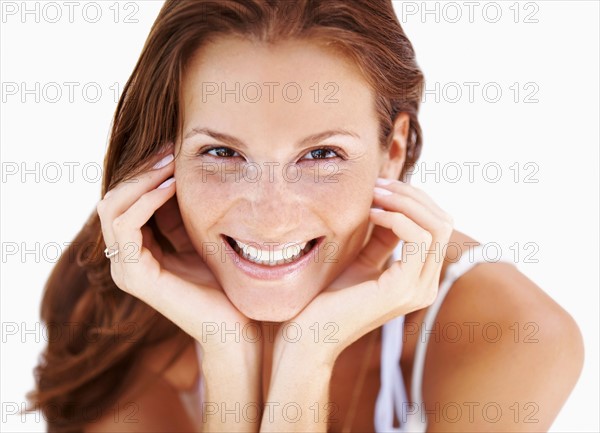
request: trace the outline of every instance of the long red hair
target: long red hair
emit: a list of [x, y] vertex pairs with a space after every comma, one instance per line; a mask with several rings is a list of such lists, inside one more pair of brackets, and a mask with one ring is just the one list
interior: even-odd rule
[[[148, 168], [148, 162], [162, 144], [181, 136], [182, 120], [179, 91], [187, 61], [198, 48], [215, 36], [234, 34], [264, 42], [293, 38], [325, 40], [353, 60], [375, 92], [382, 147], [389, 145], [393, 122], [400, 112], [410, 116], [410, 129], [405, 163], [401, 178], [413, 167], [420, 154], [422, 137], [417, 115], [422, 94], [423, 75], [416, 62], [413, 47], [401, 28], [390, 0], [302, 0], [292, 1], [270, 0], [167, 0], [153, 25], [134, 70], [124, 88], [116, 109], [104, 165], [102, 194], [117, 184]], [[96, 416], [109, 410], [126, 388], [140, 349], [174, 338], [181, 339], [180, 349], [173, 352], [173, 362], [192, 339], [166, 318], [144, 303], [120, 290], [111, 279], [109, 261], [103, 255], [104, 244], [98, 215], [94, 211], [69, 248], [58, 261], [46, 283], [40, 315], [48, 329], [69, 329], [58, 338], [50, 338], [35, 370], [36, 389], [29, 393], [30, 410], [42, 409], [50, 432], [77, 432]], [[150, 224], [157, 238], [162, 239], [151, 219]]]

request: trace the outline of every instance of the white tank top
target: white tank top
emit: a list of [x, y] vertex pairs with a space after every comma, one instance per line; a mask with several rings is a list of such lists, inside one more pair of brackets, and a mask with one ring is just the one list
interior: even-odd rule
[[[435, 318], [449, 289], [456, 280], [478, 263], [503, 261], [510, 262], [503, 258], [486, 258], [483, 253], [483, 244], [464, 251], [459, 260], [448, 265], [444, 278], [439, 287], [438, 295], [433, 303], [428, 308], [420, 328], [421, 332], [416, 344], [411, 383], [411, 399], [413, 403], [409, 403], [401, 369], [400, 361], [404, 337], [404, 316], [400, 316], [384, 324], [382, 328], [382, 337], [380, 379], [381, 384], [376, 402], [374, 424], [376, 433], [390, 432], [399, 433], [425, 433], [427, 425], [426, 415], [423, 411], [422, 384], [425, 356], [430, 333], [424, 332], [433, 328]], [[197, 425], [201, 425], [202, 413], [202, 403], [204, 396], [204, 385], [202, 375], [200, 377], [197, 390], [180, 393], [181, 400]], [[401, 240], [392, 255], [394, 261], [401, 257], [403, 243]], [[199, 343], [196, 342], [198, 361], [201, 364]], [[394, 416], [401, 422], [399, 427], [394, 427]]]

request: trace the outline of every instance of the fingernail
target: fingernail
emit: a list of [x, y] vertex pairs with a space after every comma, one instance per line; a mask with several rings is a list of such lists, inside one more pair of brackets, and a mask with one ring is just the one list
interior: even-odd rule
[[158, 162], [153, 166], [153, 169], [159, 169], [164, 167], [170, 163], [174, 159], [174, 155], [172, 154], [170, 154], [164, 157]]
[[378, 185], [385, 186], [390, 184], [394, 182], [394, 180], [385, 178], [378, 177], [376, 180], [376, 184]]
[[173, 176], [162, 183], [157, 187], [157, 189], [161, 189], [166, 188], [171, 185], [171, 184], [175, 182], [175, 178]]
[[391, 191], [384, 189], [376, 187], [374, 189], [374, 193], [383, 196], [391, 195], [393, 194]]
[[376, 213], [384, 212], [384, 210], [379, 208], [370, 208], [370, 211]]

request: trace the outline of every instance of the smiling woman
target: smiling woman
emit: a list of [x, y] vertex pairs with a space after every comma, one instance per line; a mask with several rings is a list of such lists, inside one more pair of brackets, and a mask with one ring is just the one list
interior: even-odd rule
[[[84, 323], [72, 339], [51, 339], [36, 373], [37, 388], [30, 396], [34, 406], [45, 412], [50, 432], [103, 431], [411, 431], [531, 431], [530, 419], [508, 416], [432, 413], [431, 407], [492, 406], [507, 414], [517, 402], [535, 402], [536, 431], [548, 428], [578, 378], [583, 356], [579, 330], [568, 314], [509, 263], [485, 263], [475, 240], [453, 229], [452, 218], [425, 193], [407, 183], [407, 174], [421, 153], [421, 132], [417, 117], [424, 80], [411, 45], [400, 27], [390, 1], [166, 1], [118, 104], [105, 163], [103, 196], [96, 210], [53, 271], [46, 288], [41, 315], [47, 324]], [[429, 342], [410, 331], [455, 323], [492, 323], [500, 330], [525, 321], [537, 324], [540, 344], [525, 348], [481, 334]], [[78, 246], [95, 243], [93, 255]], [[510, 370], [499, 370], [508, 359], [514, 360]], [[458, 247], [458, 254], [448, 255], [450, 243]]]
[[[387, 160], [389, 175], [397, 177], [401, 168], [406, 138], [399, 136], [386, 150], [379, 142], [379, 130], [374, 93], [353, 63], [318, 39], [302, 40], [282, 40], [273, 45], [236, 37], [221, 37], [197, 51], [188, 64], [182, 85], [183, 131], [194, 131], [176, 150], [176, 193], [184, 225], [196, 250], [201, 252], [207, 244], [216, 246], [214, 254], [206, 255], [206, 262], [230, 300], [244, 315], [255, 320], [284, 321], [293, 318], [321, 291], [355, 259], [367, 236], [373, 184]], [[202, 99], [197, 97], [206, 82], [218, 82], [221, 87], [232, 89], [251, 83], [295, 84], [303, 96], [292, 100], [277, 96], [256, 101], [227, 95]], [[336, 83], [336, 102], [315, 101], [309, 90], [320, 83]], [[229, 245], [242, 251], [242, 256], [228, 254]], [[285, 252], [296, 259], [277, 264]], [[330, 260], [318, 260], [318, 251], [324, 256], [331, 255]], [[394, 147], [395, 160], [389, 159], [390, 147]], [[242, 272], [230, 272], [236, 266]]]

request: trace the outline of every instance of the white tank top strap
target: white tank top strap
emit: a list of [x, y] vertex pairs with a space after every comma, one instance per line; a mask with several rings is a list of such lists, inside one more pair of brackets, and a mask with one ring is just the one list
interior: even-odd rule
[[375, 418], [374, 423], [376, 432], [402, 432], [402, 430], [393, 426], [394, 422], [394, 412], [398, 403], [407, 399], [406, 390], [401, 372], [399, 368], [400, 356], [402, 351], [403, 329], [404, 316], [399, 316], [383, 325], [382, 330], [381, 367], [380, 368], [380, 387], [375, 406]]
[[[424, 331], [433, 328], [433, 323], [445, 297], [453, 283], [461, 276], [478, 263], [503, 261], [511, 262], [501, 257], [488, 258], [485, 254], [485, 245], [477, 245], [464, 252], [459, 260], [448, 265], [445, 276], [439, 287], [438, 295], [433, 303], [427, 310], [421, 328], [421, 333], [416, 347], [411, 384], [411, 400], [414, 404], [409, 404], [400, 365], [404, 336], [404, 316], [397, 317], [383, 325], [382, 336], [381, 369], [381, 386], [376, 403], [375, 418], [375, 428], [377, 432], [421, 433], [426, 431], [427, 423], [426, 415], [422, 413], [423, 400], [422, 395], [422, 384], [425, 356], [429, 334]], [[403, 242], [401, 240], [393, 253], [392, 259], [397, 260], [401, 258]], [[394, 427], [394, 410], [400, 423], [400, 427]]]
[[456, 280], [479, 263], [488, 263], [501, 262], [514, 263], [508, 259], [501, 256], [491, 258], [486, 256], [485, 251], [485, 244], [480, 244], [469, 249], [463, 252], [459, 260], [448, 265], [443, 281], [440, 284], [438, 294], [434, 302], [428, 308], [420, 328], [420, 335], [417, 342], [413, 364], [413, 370], [411, 382], [411, 393], [412, 401], [417, 404], [417, 412], [414, 416], [419, 418], [426, 426], [426, 415], [420, 413], [423, 405], [422, 390], [423, 375], [427, 344], [431, 333], [426, 331], [434, 328], [434, 321], [449, 290]]
[[[399, 316], [382, 325], [382, 334], [381, 365], [380, 377], [381, 384], [375, 407], [375, 418], [374, 423], [376, 432], [392, 432], [397, 433], [414, 432], [424, 432], [420, 425], [415, 425], [413, 420], [401, 418], [405, 410], [408, 399], [400, 364], [404, 337], [403, 333], [405, 316]], [[392, 255], [392, 260], [397, 262], [401, 257], [403, 244], [401, 240]], [[394, 426], [394, 415], [400, 422], [399, 427]]]

